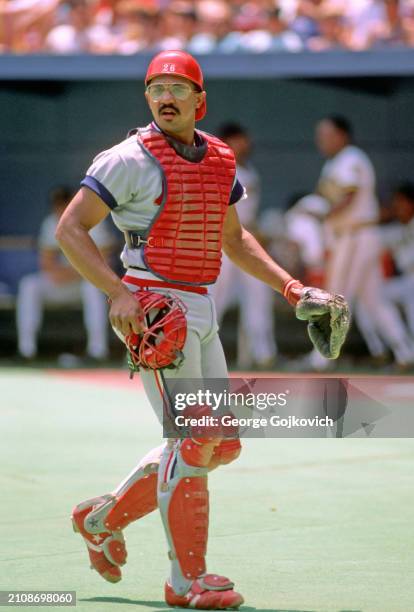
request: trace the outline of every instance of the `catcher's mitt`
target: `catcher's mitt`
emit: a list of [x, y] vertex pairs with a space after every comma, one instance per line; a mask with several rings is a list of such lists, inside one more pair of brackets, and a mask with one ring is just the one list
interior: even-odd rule
[[350, 314], [348, 305], [343, 296], [338, 294], [331, 294], [321, 289], [310, 287], [304, 287], [297, 282], [290, 285], [288, 292], [294, 291], [299, 299], [290, 301], [295, 303], [295, 310], [297, 319], [308, 321], [308, 334], [315, 348], [325, 357], [329, 359], [335, 359], [339, 356], [341, 348], [346, 338], [350, 324]]

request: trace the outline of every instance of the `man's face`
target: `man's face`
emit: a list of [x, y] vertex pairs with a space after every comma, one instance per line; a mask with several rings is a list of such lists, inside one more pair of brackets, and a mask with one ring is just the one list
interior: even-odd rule
[[396, 216], [400, 223], [405, 224], [409, 223], [414, 216], [414, 202], [408, 198], [403, 194], [396, 193], [393, 198], [393, 206]]
[[338, 152], [348, 144], [349, 140], [346, 134], [335, 126], [330, 120], [322, 120], [317, 124], [315, 138], [316, 146], [324, 157], [330, 158], [337, 154]]
[[[149, 84], [151, 90], [144, 92], [151, 111], [155, 120], [161, 129], [168, 132], [181, 132], [193, 124], [195, 120], [195, 112], [202, 104], [205, 97], [205, 92], [198, 93], [193, 83], [184, 77], [176, 76], [170, 74], [154, 77]], [[175, 84], [181, 84], [186, 90], [186, 95], [185, 99], [180, 99], [181, 95], [174, 95], [174, 89], [170, 86]], [[156, 85], [166, 86], [161, 91], [157, 91]], [[155, 96], [153, 93], [155, 89]]]
[[235, 135], [225, 138], [226, 142], [234, 152], [237, 162], [242, 163], [246, 161], [249, 156], [251, 147], [250, 139], [246, 136], [248, 135], [240, 134]]

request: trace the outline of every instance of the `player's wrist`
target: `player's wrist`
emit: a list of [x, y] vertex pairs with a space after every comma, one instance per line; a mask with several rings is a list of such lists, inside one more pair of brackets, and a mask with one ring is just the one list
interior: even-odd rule
[[304, 286], [301, 282], [296, 279], [291, 278], [286, 280], [283, 286], [282, 293], [286, 300], [294, 307], [295, 307], [301, 297], [302, 289], [303, 291]]
[[111, 302], [122, 296], [128, 295], [132, 295], [128, 288], [125, 285], [125, 284], [120, 281], [119, 284], [117, 284], [107, 292], [108, 300]]

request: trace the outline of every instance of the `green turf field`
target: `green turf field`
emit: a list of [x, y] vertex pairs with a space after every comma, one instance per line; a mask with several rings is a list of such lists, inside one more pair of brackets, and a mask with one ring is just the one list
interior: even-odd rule
[[[413, 612], [414, 606], [413, 550], [414, 464], [414, 439], [284, 440], [244, 440], [244, 451], [237, 462], [210, 475], [211, 521], [209, 548], [209, 570], [231, 577], [245, 597], [244, 611], [272, 612]], [[137, 383], [111, 384], [110, 375], [90, 380], [58, 376], [35, 370], [4, 369], [0, 377], [0, 486], [0, 589], [77, 590], [77, 608], [77, 612], [103, 612], [164, 610], [162, 587], [168, 564], [161, 523], [157, 512], [130, 526], [125, 532], [129, 554], [123, 581], [113, 586], [105, 582], [90, 569], [82, 539], [72, 532], [69, 516], [72, 506], [80, 500], [110, 491], [129, 471], [145, 451], [159, 443], [160, 428]]]

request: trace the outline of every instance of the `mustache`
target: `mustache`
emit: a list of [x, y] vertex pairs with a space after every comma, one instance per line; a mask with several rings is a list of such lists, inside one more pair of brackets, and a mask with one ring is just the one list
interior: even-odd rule
[[169, 109], [173, 110], [178, 114], [180, 114], [178, 108], [177, 108], [172, 104], [164, 104], [166, 105], [162, 105], [159, 109], [159, 113], [163, 112], [165, 110]]

